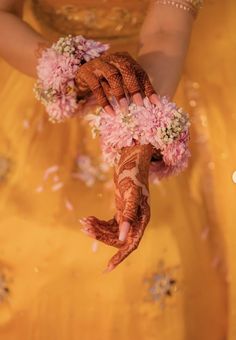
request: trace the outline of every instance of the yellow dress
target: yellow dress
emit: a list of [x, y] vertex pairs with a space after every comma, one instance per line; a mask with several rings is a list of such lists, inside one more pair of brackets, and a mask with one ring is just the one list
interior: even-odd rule
[[[111, 174], [100, 161], [100, 150], [98, 141], [92, 139], [89, 127], [78, 117], [62, 124], [51, 124], [41, 104], [36, 101], [32, 92], [33, 81], [0, 60], [0, 110], [1, 114], [0, 135], [0, 340], [157, 340], [232, 340], [236, 338], [235, 318], [236, 304], [234, 255], [236, 243], [235, 219], [236, 169], [234, 132], [236, 127], [235, 100], [235, 64], [236, 53], [231, 46], [235, 38], [235, 30], [233, 12], [236, 8], [233, 0], [225, 2], [207, 1], [195, 24], [185, 69], [175, 99], [183, 107], [190, 112], [192, 124], [191, 129], [191, 158], [189, 168], [179, 176], [163, 180], [159, 185], [151, 185], [151, 220], [138, 249], [110, 274], [101, 274], [108, 260], [116, 250], [97, 243], [80, 232], [79, 218], [92, 215], [107, 219], [114, 215], [114, 207]], [[71, 0], [69, 4], [64, 1], [34, 1], [33, 5], [27, 3], [25, 11], [26, 19], [36, 28], [45, 34], [58, 36], [70, 31], [113, 42], [113, 49], [129, 49], [135, 55], [137, 34], [144, 16], [148, 1], [126, 1], [122, 0], [104, 1], [75, 1]], [[109, 9], [112, 19], [107, 14]]]

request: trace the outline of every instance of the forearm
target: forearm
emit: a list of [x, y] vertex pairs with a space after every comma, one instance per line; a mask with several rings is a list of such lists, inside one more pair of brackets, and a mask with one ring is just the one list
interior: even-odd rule
[[189, 13], [165, 6], [157, 6], [153, 4], [148, 13], [141, 31], [140, 34], [140, 45], [138, 57], [139, 62], [147, 72], [151, 80], [156, 91], [161, 95], [167, 95], [171, 98], [173, 97], [177, 88], [183, 69], [185, 59], [190, 41], [193, 19]]
[[7, 62], [20, 71], [32, 77], [36, 77], [36, 71], [37, 59], [38, 57], [36, 52], [40, 45], [47, 44], [47, 41], [38, 33], [20, 18], [16, 15], [12, 13], [0, 10], [0, 56], [7, 61]]
[[139, 169], [142, 169], [142, 174], [143, 180], [147, 180], [148, 179], [148, 175], [150, 163], [152, 161], [157, 161], [161, 160], [162, 156], [161, 155], [160, 150], [155, 149], [151, 144], [144, 144], [142, 145], [138, 143], [132, 146], [124, 147], [121, 151], [120, 164], [122, 164], [126, 162], [127, 158], [132, 158], [134, 154], [136, 154], [138, 158], [138, 162], [137, 163], [139, 167]]
[[146, 42], [140, 49], [138, 61], [147, 72], [155, 89], [160, 96], [166, 95], [172, 98], [174, 95], [181, 77], [182, 72], [187, 48], [187, 44], [182, 42], [182, 46], [178, 46], [176, 49], [172, 50], [171, 41], [176, 42], [176, 37], [165, 37], [163, 33], [163, 36], [158, 36], [152, 41]]

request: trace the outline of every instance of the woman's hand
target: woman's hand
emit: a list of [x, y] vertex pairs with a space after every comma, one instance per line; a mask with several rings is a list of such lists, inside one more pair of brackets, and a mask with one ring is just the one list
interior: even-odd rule
[[138, 105], [143, 105], [142, 96], [147, 96], [153, 104], [158, 104], [158, 97], [151, 83], [147, 74], [139, 64], [126, 52], [108, 53], [107, 52], [98, 57], [82, 65], [79, 69], [77, 74], [78, 94], [78, 98], [84, 98], [92, 93], [95, 95], [98, 105], [102, 106], [109, 114], [115, 114], [110, 104], [109, 99], [110, 96], [114, 96], [119, 104], [125, 109], [127, 110], [128, 104], [125, 96], [127, 96]]
[[108, 221], [104, 221], [92, 216], [80, 220], [83, 226], [81, 230], [90, 236], [108, 245], [113, 246], [119, 249], [117, 253], [110, 259], [106, 271], [111, 271], [129, 255], [133, 251], [137, 248], [142, 237], [145, 229], [150, 219], [149, 192], [148, 178], [149, 174], [149, 166], [151, 158], [153, 154], [153, 147], [150, 145], [138, 145], [122, 148], [120, 160], [114, 172], [116, 211], [115, 217]]

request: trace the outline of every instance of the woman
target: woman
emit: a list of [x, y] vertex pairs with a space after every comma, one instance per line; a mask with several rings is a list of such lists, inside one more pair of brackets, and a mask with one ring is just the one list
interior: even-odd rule
[[[30, 26], [22, 21], [23, 1], [2, 1], [0, 17], [1, 32], [0, 47], [1, 56], [19, 71], [11, 69], [2, 61], [1, 98], [1, 111], [4, 116], [1, 125], [1, 162], [2, 166], [1, 201], [2, 279], [7, 289], [1, 311], [2, 335], [4, 339], [16, 338], [20, 339], [69, 338], [108, 339], [121, 337], [125, 339], [138, 338], [185, 339], [221, 339], [226, 337], [226, 304], [227, 298], [224, 242], [219, 213], [218, 196], [214, 189], [212, 140], [207, 138], [206, 113], [194, 116], [192, 139], [192, 159], [189, 169], [177, 178], [173, 178], [151, 187], [151, 219], [138, 252], [127, 258], [111, 275], [94, 277], [97, 268], [113, 255], [114, 249], [103, 246], [94, 254], [90, 249], [90, 241], [78, 233], [79, 224], [78, 219], [91, 214], [109, 220], [114, 213], [112, 175], [100, 160], [100, 147], [97, 140], [92, 140], [89, 126], [80, 118], [56, 125], [49, 124], [43, 107], [32, 97], [32, 88], [35, 80], [27, 77], [21, 73], [35, 77], [38, 58], [38, 48], [56, 40], [61, 35], [71, 33], [109, 42], [113, 51], [129, 50], [147, 72], [157, 93], [163, 95], [174, 96], [181, 75], [194, 20], [192, 13], [162, 1], [148, 3], [115, 1], [98, 5], [94, 2], [52, 1], [25, 3], [25, 19]], [[196, 106], [198, 83], [185, 82], [192, 97], [190, 105]], [[155, 300], [168, 307], [162, 314]], [[182, 86], [179, 90], [179, 97], [185, 105]], [[125, 238], [130, 227], [126, 225], [123, 233]], [[132, 100], [142, 100], [139, 95], [135, 95]], [[214, 328], [207, 326], [214, 321]], [[113, 312], [108, 313], [109, 306]]]

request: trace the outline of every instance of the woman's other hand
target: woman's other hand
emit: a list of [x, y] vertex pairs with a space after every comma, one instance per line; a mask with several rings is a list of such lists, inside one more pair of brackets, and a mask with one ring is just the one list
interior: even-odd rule
[[140, 145], [138, 144], [133, 146], [122, 149], [120, 160], [114, 171], [115, 197], [116, 205], [116, 212], [115, 217], [108, 221], [104, 221], [92, 216], [82, 219], [81, 222], [83, 226], [82, 231], [88, 235], [108, 245], [113, 246], [119, 249], [117, 253], [110, 259], [106, 271], [111, 271], [120, 263], [132, 252], [137, 248], [142, 238], [145, 229], [150, 219], [149, 192], [148, 178], [149, 174], [149, 165], [153, 153], [153, 149], [151, 145]]
[[143, 105], [143, 96], [147, 96], [153, 104], [158, 104], [158, 97], [151, 83], [147, 74], [139, 64], [126, 52], [110, 53], [106, 52], [100, 56], [82, 65], [79, 69], [77, 74], [78, 94], [79, 98], [85, 97], [92, 93], [95, 95], [98, 105], [102, 106], [109, 114], [114, 114], [110, 101], [111, 96], [115, 98], [120, 106], [126, 111], [128, 108], [128, 103], [126, 97], [138, 105]]

